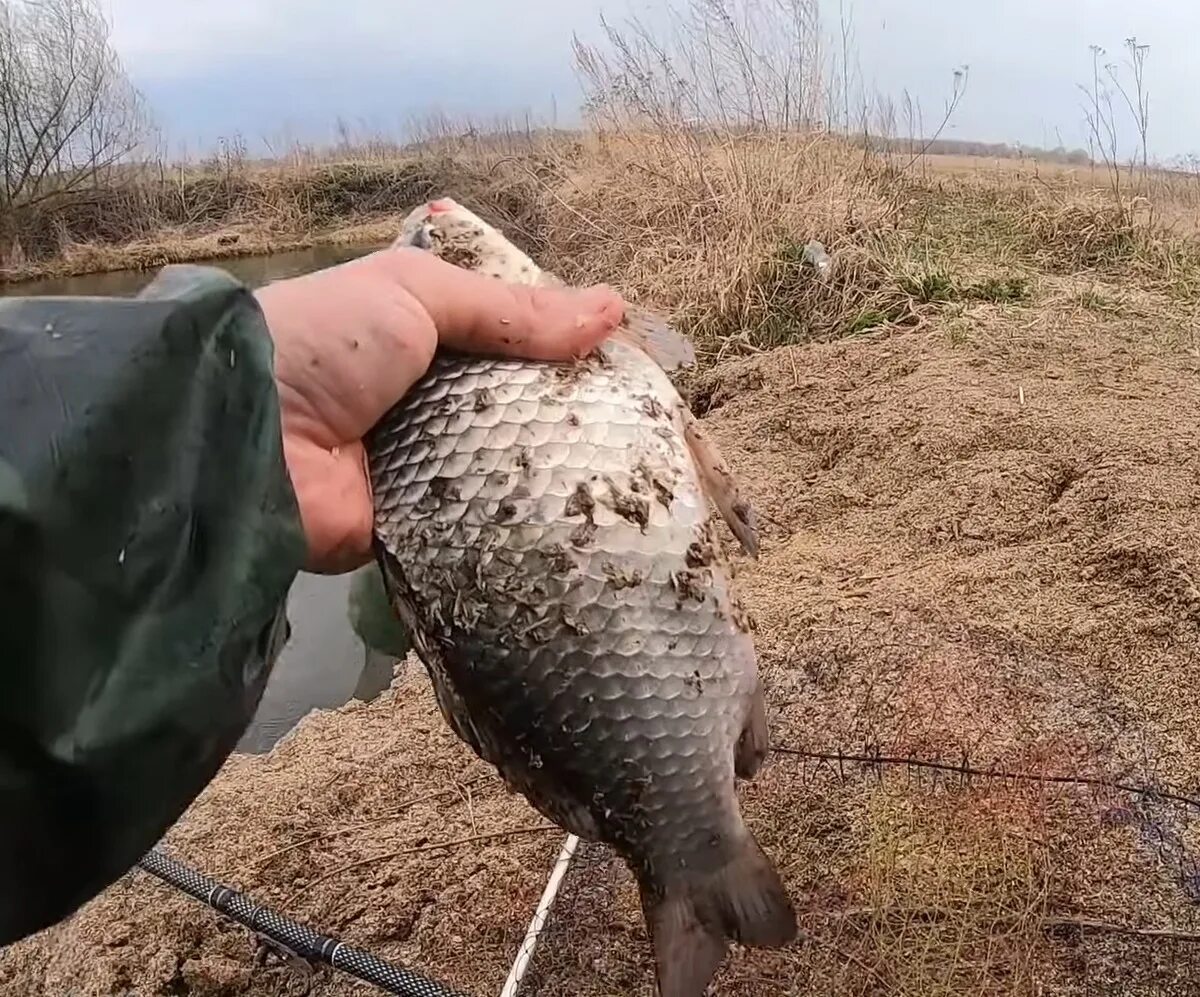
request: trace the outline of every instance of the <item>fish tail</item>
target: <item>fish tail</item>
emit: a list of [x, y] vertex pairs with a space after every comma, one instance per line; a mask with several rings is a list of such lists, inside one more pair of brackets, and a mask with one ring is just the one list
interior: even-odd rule
[[680, 875], [658, 888], [642, 887], [642, 902], [654, 950], [660, 997], [701, 997], [725, 956], [729, 939], [751, 947], [781, 947], [792, 941], [797, 935], [796, 916], [777, 871], [750, 834], [725, 866], [711, 872]]

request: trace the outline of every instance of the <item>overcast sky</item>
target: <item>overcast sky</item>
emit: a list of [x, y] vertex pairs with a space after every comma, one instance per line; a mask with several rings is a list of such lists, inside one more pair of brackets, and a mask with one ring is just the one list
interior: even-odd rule
[[[201, 147], [237, 130], [251, 140], [328, 139], [338, 114], [373, 129], [395, 131], [412, 116], [434, 108], [483, 116], [529, 110], [545, 119], [556, 103], [560, 123], [569, 123], [579, 105], [579, 90], [571, 66], [571, 32], [595, 39], [601, 10], [615, 21], [630, 8], [654, 19], [661, 0], [440, 0], [437, 4], [412, 0], [102, 0], [112, 24], [113, 41], [134, 81], [148, 98], [173, 147]], [[866, 86], [897, 95], [905, 88], [921, 98], [927, 122], [938, 115], [956, 65], [970, 65], [969, 90], [948, 136], [1055, 146], [1057, 130], [1067, 146], [1086, 146], [1077, 83], [1089, 79], [1092, 42], [1119, 56], [1123, 39], [1131, 35], [1151, 46], [1147, 66], [1151, 97], [1151, 153], [1162, 158], [1200, 152], [1200, 100], [1196, 99], [1195, 47], [1200, 36], [1200, 2], [1189, 0], [854, 0], [853, 13], [859, 62]], [[821, 3], [830, 30], [837, 28], [838, 0]]]

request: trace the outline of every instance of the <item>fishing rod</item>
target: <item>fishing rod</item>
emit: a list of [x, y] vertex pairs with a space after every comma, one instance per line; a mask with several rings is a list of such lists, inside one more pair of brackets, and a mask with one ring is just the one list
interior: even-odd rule
[[241, 892], [220, 884], [170, 857], [155, 848], [137, 863], [141, 869], [213, 908], [264, 939], [308, 962], [324, 964], [400, 997], [470, 997], [410, 970], [390, 964], [367, 952], [320, 933], [258, 904]]

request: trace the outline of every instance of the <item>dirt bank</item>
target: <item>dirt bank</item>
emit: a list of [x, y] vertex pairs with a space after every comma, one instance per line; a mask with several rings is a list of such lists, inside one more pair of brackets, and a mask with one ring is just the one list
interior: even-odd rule
[[437, 190], [448, 165], [435, 158], [396, 157], [387, 161], [319, 161], [255, 165], [241, 159], [170, 171], [137, 166], [116, 174], [83, 196], [54, 197], [8, 214], [0, 247], [0, 283], [47, 277], [61, 277], [119, 269], [144, 269], [175, 263], [306, 249], [314, 246], [389, 241], [388, 220]]
[[[748, 820], [783, 870], [810, 940], [782, 953], [735, 952], [717, 982], [721, 994], [1188, 994], [1200, 977], [1200, 945], [1176, 936], [1200, 931], [1199, 809], [1102, 785], [1044, 781], [1059, 776], [1162, 785], [1199, 797], [1200, 702], [1195, 694], [1200, 645], [1200, 360], [1188, 316], [1119, 288], [1087, 286], [1105, 309], [1078, 308], [1082, 285], [1045, 279], [1032, 307], [972, 306], [913, 331], [773, 352], [716, 367], [701, 382], [697, 400], [765, 521], [762, 559], [740, 566], [768, 685], [775, 745], [803, 752], [870, 754], [1005, 771], [1020, 778], [778, 755], [743, 795]], [[233, 759], [168, 838], [175, 855], [312, 925], [480, 995], [499, 991], [562, 837], [501, 785], [444, 727], [423, 677], [410, 673], [378, 702], [312, 716], [269, 757]], [[299, 994], [301, 982], [284, 966], [255, 967], [247, 934], [146, 877], [134, 873], [65, 924], [0, 954], [0, 993], [16, 995], [262, 995]], [[629, 876], [590, 848], [568, 881], [527, 992], [545, 995], [651, 994], [648, 952]], [[369, 993], [341, 976], [315, 980], [316, 997]]]

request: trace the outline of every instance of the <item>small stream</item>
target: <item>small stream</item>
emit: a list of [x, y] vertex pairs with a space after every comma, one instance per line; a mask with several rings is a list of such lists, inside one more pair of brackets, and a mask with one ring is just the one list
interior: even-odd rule
[[[199, 261], [198, 265], [219, 266], [252, 287], [258, 287], [270, 281], [295, 276], [348, 261], [375, 250], [379, 246], [319, 246], [313, 248], [269, 255], [238, 257], [213, 261]], [[68, 277], [50, 278], [0, 286], [0, 296], [23, 295], [55, 296], [60, 295], [85, 296], [131, 296], [136, 294], [152, 280], [157, 271], [117, 270], [109, 272]]]
[[[336, 707], [354, 698], [370, 700], [387, 688], [393, 676], [393, 658], [366, 647], [352, 629], [347, 607], [352, 575], [326, 576], [301, 573], [296, 579], [289, 595], [288, 613], [293, 635], [277, 664], [255, 717], [237, 750], [257, 754], [268, 750], [311, 709]], [[323, 247], [266, 256], [235, 258], [214, 263], [254, 288], [272, 280], [298, 275], [351, 260], [378, 247]], [[128, 296], [138, 293], [156, 274], [152, 271], [127, 271], [40, 280], [0, 287], [0, 296], [21, 295]]]

